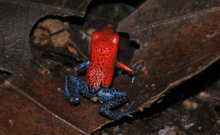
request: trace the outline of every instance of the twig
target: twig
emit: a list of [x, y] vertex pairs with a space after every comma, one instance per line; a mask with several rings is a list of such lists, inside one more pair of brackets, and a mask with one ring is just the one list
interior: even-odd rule
[[74, 42], [70, 39], [69, 42], [79, 53], [84, 59], [88, 60], [88, 57], [76, 46]]

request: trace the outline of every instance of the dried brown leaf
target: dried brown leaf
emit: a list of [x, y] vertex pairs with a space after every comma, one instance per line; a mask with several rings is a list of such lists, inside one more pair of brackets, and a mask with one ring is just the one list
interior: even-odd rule
[[87, 6], [91, 0], [76, 0], [66, 1], [60, 0], [56, 1], [50, 0], [11, 0], [0, 0], [0, 15], [1, 13], [0, 20], [0, 47], [1, 53], [0, 62], [1, 70], [12, 72], [16, 65], [20, 64], [24, 64], [29, 65], [33, 57], [30, 51], [29, 42], [29, 34], [34, 24], [41, 18], [49, 15], [68, 16], [72, 15], [79, 16], [84, 16], [85, 12]]
[[[119, 77], [115, 80], [115, 87], [119, 87], [123, 85], [123, 89], [127, 89], [130, 96], [130, 100], [136, 100], [136, 109], [132, 109], [134, 110], [146, 108], [159, 99], [163, 97], [168, 90], [202, 71], [214, 62], [220, 58], [220, 49], [219, 45], [220, 41], [220, 31], [219, 22], [220, 14], [219, 1], [215, 0], [207, 1], [193, 1], [189, 0], [185, 1], [171, 0], [166, 1], [160, 0], [148, 0], [141, 7], [130, 15], [124, 20], [120, 22], [117, 30], [129, 33], [132, 40], [136, 40], [140, 45], [140, 49], [135, 52], [132, 61], [134, 63], [139, 60], [143, 60], [149, 76], [141, 76], [137, 77], [134, 84], [128, 85], [130, 80]], [[118, 80], [120, 84], [116, 83]]]
[[89, 99], [81, 97], [81, 104], [77, 106], [74, 106], [65, 101], [62, 93], [58, 92], [58, 89], [64, 89], [64, 77], [56, 77], [48, 76], [44, 75], [37, 71], [31, 68], [17, 67], [15, 71], [6, 83], [0, 87], [0, 95], [1, 103], [5, 103], [0, 106], [0, 110], [1, 114], [0, 117], [1, 121], [0, 128], [5, 130], [1, 130], [4, 134], [13, 133], [46, 134], [50, 133], [63, 134], [69, 134], [73, 133], [78, 134], [88, 134], [102, 125], [106, 123], [108, 119], [107, 119], [99, 114], [99, 109], [98, 107], [99, 103], [92, 103]]

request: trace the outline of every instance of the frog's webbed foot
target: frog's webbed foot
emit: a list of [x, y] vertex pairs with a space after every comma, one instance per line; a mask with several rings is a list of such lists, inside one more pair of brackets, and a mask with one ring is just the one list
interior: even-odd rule
[[99, 109], [101, 113], [109, 118], [116, 120], [120, 119], [125, 116], [127, 116], [131, 117], [133, 116], [127, 113], [131, 108], [134, 103], [133, 101], [128, 108], [124, 110], [121, 110], [121, 112], [114, 112], [109, 109], [111, 109], [119, 106], [123, 104], [128, 101], [128, 96], [126, 92], [119, 91], [115, 89], [103, 88], [101, 88], [99, 92], [97, 94], [99, 100], [104, 102], [100, 105]]
[[89, 88], [87, 84], [84, 80], [85, 79], [80, 78], [76, 76], [74, 76], [70, 75], [72, 76], [67, 76], [65, 82], [65, 90], [63, 91], [58, 91], [63, 93], [66, 100], [70, 103], [74, 105], [78, 105], [80, 102], [80, 93], [84, 96], [89, 97], [87, 98], [91, 98], [95, 96], [97, 95], [95, 95], [90, 93]]

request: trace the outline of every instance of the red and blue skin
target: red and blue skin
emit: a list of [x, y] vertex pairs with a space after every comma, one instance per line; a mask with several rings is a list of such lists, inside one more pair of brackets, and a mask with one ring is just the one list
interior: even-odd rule
[[[115, 32], [113, 28], [107, 26], [98, 31], [94, 32], [91, 38], [92, 40], [90, 52], [90, 60], [80, 64], [73, 68], [73, 72], [72, 75], [66, 77], [65, 86], [65, 90], [61, 92], [63, 93], [66, 100], [70, 103], [77, 106], [80, 102], [80, 95], [81, 93], [84, 97], [91, 98], [97, 97], [99, 101], [103, 101], [99, 107], [100, 113], [111, 119], [117, 120], [122, 118], [122, 117], [126, 116], [133, 117], [127, 113], [131, 108], [134, 103], [134, 100], [125, 110], [121, 110], [121, 112], [115, 112], [110, 110], [123, 104], [128, 101], [128, 93], [114, 89], [109, 88], [112, 82], [113, 77], [115, 69], [115, 67], [121, 68], [127, 71], [134, 76], [135, 70], [123, 64], [117, 60], [118, 49], [119, 37], [117, 33]], [[86, 79], [85, 80], [79, 77], [78, 76], [78, 71], [83, 68], [88, 68], [86, 75]]]

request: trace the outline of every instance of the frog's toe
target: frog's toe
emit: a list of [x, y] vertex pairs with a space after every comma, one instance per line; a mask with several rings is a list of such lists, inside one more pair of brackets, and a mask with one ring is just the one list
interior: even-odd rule
[[78, 105], [80, 102], [80, 98], [68, 98], [67, 101], [72, 104], [74, 105]]
[[59, 92], [64, 94], [64, 90], [56, 90]]
[[120, 114], [123, 116], [134, 117], [126, 112], [121, 112]]

